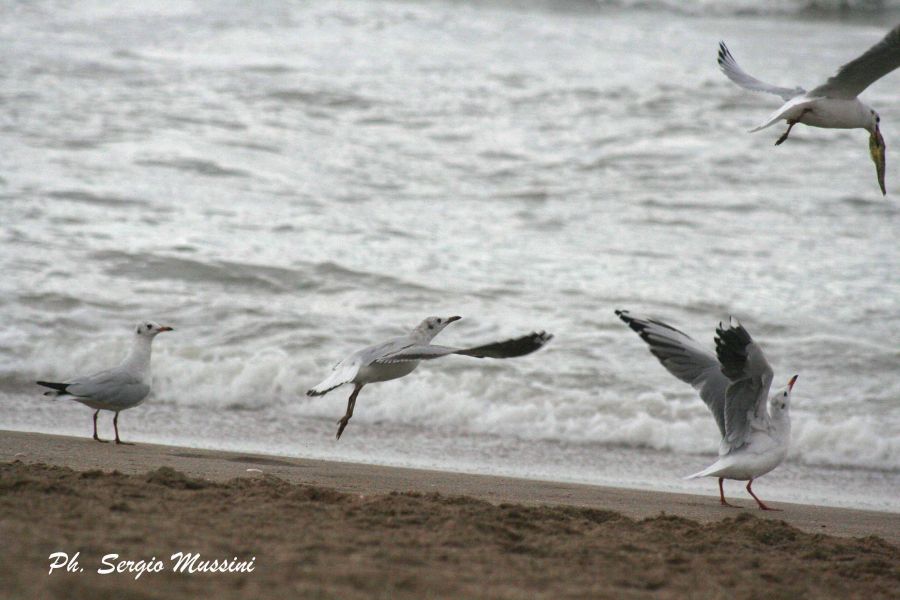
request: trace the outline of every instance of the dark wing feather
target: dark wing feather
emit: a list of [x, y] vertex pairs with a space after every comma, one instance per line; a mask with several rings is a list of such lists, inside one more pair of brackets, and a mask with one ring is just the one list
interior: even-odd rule
[[456, 351], [455, 354], [480, 358], [496, 358], [496, 359], [517, 357], [529, 354], [539, 349], [552, 339], [552, 335], [542, 331], [532, 333], [521, 337]]
[[500, 359], [517, 357], [529, 354], [543, 347], [553, 336], [544, 332], [535, 332], [525, 336], [475, 347], [463, 349], [427, 344], [413, 345], [377, 359], [373, 362], [384, 364], [422, 360], [429, 360], [453, 354], [481, 358], [489, 358]]
[[723, 440], [728, 449], [733, 450], [739, 448], [747, 441], [753, 419], [765, 420], [767, 416], [766, 403], [769, 388], [773, 378], [773, 372], [760, 348], [741, 324], [732, 318], [727, 327], [721, 322], [716, 331], [716, 351], [723, 373], [731, 382], [726, 390], [724, 415], [725, 419], [725, 435]]
[[[56, 390], [61, 394], [67, 394], [67, 389], [70, 384], [53, 382], [37, 381], [36, 380], [36, 384], [49, 388]], [[47, 394], [51, 394], [49, 391]]]
[[900, 66], [900, 25], [897, 25], [880, 41], [859, 57], [842, 66], [834, 76], [828, 79], [826, 83], [812, 90], [809, 95], [813, 97], [821, 96], [842, 99], [851, 99], [855, 98], [870, 85]]

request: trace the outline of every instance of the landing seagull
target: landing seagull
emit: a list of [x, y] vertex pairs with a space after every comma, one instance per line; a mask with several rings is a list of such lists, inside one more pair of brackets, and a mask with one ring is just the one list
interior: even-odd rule
[[114, 411], [115, 415], [113, 420], [116, 444], [129, 444], [120, 440], [117, 424], [119, 412], [140, 405], [149, 394], [151, 387], [151, 376], [150, 363], [152, 341], [160, 333], [174, 330], [172, 328], [148, 321], [137, 324], [133, 338], [133, 344], [130, 352], [118, 366], [89, 376], [74, 378], [64, 383], [37, 381], [38, 385], [50, 388], [55, 391], [45, 392], [44, 396], [61, 397], [68, 397], [94, 409], [93, 422], [94, 428], [93, 439], [99, 442], [108, 442], [98, 437], [97, 430], [97, 418], [100, 410]]
[[722, 436], [719, 449], [719, 459], [709, 467], [688, 477], [718, 477], [721, 505], [732, 506], [724, 498], [723, 479], [748, 481], [746, 488], [762, 510], [772, 510], [754, 494], [751, 487], [754, 480], [776, 468], [786, 457], [790, 440], [790, 396], [798, 375], [792, 376], [787, 385], [768, 398], [768, 412], [766, 400], [773, 377], [773, 372], [762, 351], [742, 325], [732, 318], [727, 327], [721, 323], [716, 331], [716, 356], [706, 350], [686, 334], [660, 321], [631, 315], [628, 311], [617, 310], [616, 314], [650, 346], [650, 350], [670, 373], [693, 386], [712, 412]]
[[782, 97], [785, 103], [769, 117], [765, 123], [751, 130], [751, 133], [768, 127], [783, 119], [788, 123], [788, 129], [774, 144], [779, 145], [787, 139], [793, 126], [800, 123], [814, 127], [844, 129], [862, 128], [870, 132], [870, 154], [876, 166], [877, 177], [882, 192], [886, 195], [885, 178], [885, 143], [880, 131], [880, 115], [873, 109], [856, 97], [870, 85], [900, 66], [900, 24], [879, 42], [862, 55], [841, 67], [836, 74], [821, 85], [808, 92], [801, 87], [791, 88], [778, 87], [761, 81], [743, 71], [731, 54], [724, 42], [719, 45], [718, 64], [725, 75], [736, 84], [748, 90], [769, 93]]
[[307, 396], [320, 396], [346, 383], [354, 383], [354, 388], [349, 398], [346, 413], [338, 422], [336, 438], [340, 438], [352, 415], [358, 394], [366, 384], [391, 380], [407, 375], [416, 369], [421, 360], [428, 360], [454, 354], [479, 358], [509, 358], [526, 355], [539, 349], [551, 339], [552, 335], [539, 332], [508, 340], [465, 349], [447, 347], [430, 344], [431, 340], [449, 324], [462, 318], [458, 316], [427, 318], [408, 334], [355, 352], [336, 365], [328, 377], [307, 392]]

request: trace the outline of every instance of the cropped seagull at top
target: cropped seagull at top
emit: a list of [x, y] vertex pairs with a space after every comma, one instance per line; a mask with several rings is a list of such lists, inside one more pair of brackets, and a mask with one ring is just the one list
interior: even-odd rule
[[891, 30], [884, 38], [859, 57], [841, 67], [835, 75], [822, 84], [808, 92], [801, 87], [789, 88], [779, 87], [763, 82], [748, 74], [737, 64], [724, 42], [719, 45], [718, 64], [725, 75], [736, 84], [751, 91], [766, 92], [782, 97], [786, 102], [761, 125], [750, 131], [754, 132], [766, 128], [783, 119], [788, 123], [788, 130], [776, 141], [776, 145], [783, 143], [797, 123], [823, 128], [847, 129], [862, 128], [870, 133], [870, 154], [876, 166], [876, 173], [881, 190], [885, 195], [885, 143], [880, 131], [880, 115], [873, 109], [856, 97], [870, 85], [900, 66], [900, 24]]
[[346, 413], [338, 422], [339, 426], [335, 437], [339, 439], [353, 414], [355, 403], [360, 390], [367, 384], [400, 378], [414, 371], [421, 361], [433, 359], [454, 354], [479, 358], [509, 358], [526, 355], [539, 349], [551, 339], [552, 335], [540, 331], [521, 337], [465, 349], [447, 347], [430, 344], [431, 340], [449, 324], [462, 318], [458, 316], [427, 318], [408, 334], [355, 352], [337, 364], [327, 378], [307, 392], [307, 396], [320, 396], [346, 383], [354, 383], [354, 388], [349, 398]]
[[152, 342], [159, 333], [170, 331], [174, 329], [148, 321], [137, 324], [133, 337], [132, 348], [124, 360], [116, 367], [87, 376], [74, 378], [62, 383], [42, 381], [36, 381], [38, 385], [50, 388], [55, 391], [45, 392], [46, 396], [67, 397], [86, 405], [94, 409], [93, 422], [94, 428], [93, 439], [99, 442], [108, 442], [98, 437], [97, 430], [97, 417], [101, 409], [116, 412], [113, 421], [115, 432], [115, 443], [120, 444], [128, 444], [120, 440], [117, 424], [119, 412], [140, 405], [149, 394], [151, 387], [151, 374], [150, 363]]
[[773, 377], [773, 372], [762, 351], [742, 325], [732, 318], [727, 327], [721, 323], [716, 331], [716, 356], [709, 352], [686, 334], [660, 321], [633, 315], [627, 311], [617, 310], [616, 314], [650, 346], [650, 350], [670, 373], [693, 386], [712, 412], [722, 436], [719, 449], [719, 459], [709, 467], [688, 477], [718, 477], [721, 505], [732, 506], [724, 498], [723, 479], [747, 480], [746, 488], [762, 510], [774, 510], [762, 502], [752, 491], [752, 481], [776, 468], [786, 457], [790, 440], [790, 396], [798, 375], [791, 377], [786, 386], [778, 390], [766, 400]]

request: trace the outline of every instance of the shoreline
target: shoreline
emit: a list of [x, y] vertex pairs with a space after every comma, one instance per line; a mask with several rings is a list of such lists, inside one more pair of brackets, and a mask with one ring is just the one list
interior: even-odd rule
[[759, 597], [762, 589], [767, 597], [890, 598], [900, 581], [900, 514], [778, 503], [778, 513], [720, 507], [714, 497], [292, 458], [157, 445], [119, 446], [66, 436], [0, 431], [0, 540], [0, 598], [126, 597], [131, 598], [261, 597], [372, 598], [605, 598]]
[[729, 500], [740, 508], [721, 507], [714, 496], [625, 488], [587, 484], [316, 459], [312, 459], [142, 443], [134, 445], [101, 444], [87, 438], [38, 433], [0, 430], [0, 462], [21, 461], [28, 464], [40, 463], [71, 468], [77, 471], [99, 470], [138, 475], [160, 467], [169, 467], [190, 476], [221, 483], [236, 478], [272, 475], [289, 483], [331, 488], [340, 492], [365, 495], [412, 492], [467, 496], [496, 504], [513, 502], [528, 505], [559, 505], [615, 511], [632, 519], [645, 519], [665, 514], [710, 523], [745, 512], [766, 519], [783, 521], [805, 532], [848, 537], [877, 536], [892, 544], [900, 546], [900, 513], [783, 502], [765, 502], [781, 511], [761, 511], [743, 491], [743, 485], [726, 487]]

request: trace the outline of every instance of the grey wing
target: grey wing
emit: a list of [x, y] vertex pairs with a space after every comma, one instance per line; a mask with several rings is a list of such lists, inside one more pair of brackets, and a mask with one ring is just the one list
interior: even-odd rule
[[732, 318], [726, 328], [721, 322], [716, 331], [716, 350], [723, 374], [731, 381], [725, 392], [725, 434], [722, 443], [727, 450], [735, 450], [745, 444], [751, 431], [751, 424], [755, 421], [764, 422], [767, 418], [766, 400], [773, 377], [773, 372], [762, 351], [742, 325]]
[[854, 99], [871, 84], [900, 66], [900, 24], [894, 28], [879, 42], [858, 58], [842, 66], [834, 76], [828, 79], [825, 83], [811, 91], [810, 95], [842, 99]]
[[769, 93], [777, 95], [781, 97], [786, 101], [805, 93], [804, 89], [800, 87], [790, 88], [786, 88], [773, 85], [764, 82], [748, 74], [739, 66], [727, 47], [724, 42], [720, 42], [717, 62], [723, 73], [732, 81], [741, 87], [748, 90]]
[[67, 387], [66, 392], [72, 396], [89, 399], [108, 404], [114, 405], [131, 406], [141, 401], [149, 394], [150, 386], [140, 378], [128, 371], [120, 369], [112, 369], [84, 377], [78, 378], [71, 381]]
[[481, 358], [492, 358], [499, 359], [516, 357], [529, 354], [543, 347], [553, 336], [544, 332], [534, 332], [525, 336], [475, 347], [462, 349], [428, 344], [422, 345], [411, 345], [388, 354], [374, 361], [380, 364], [385, 364], [433, 359], [453, 354]]
[[726, 431], [724, 414], [726, 390], [730, 383], [721, 370], [721, 366], [715, 355], [705, 349], [685, 333], [661, 321], [634, 316], [629, 311], [617, 310], [616, 314], [648, 344], [651, 352], [672, 375], [696, 388], [712, 413], [723, 438]]
[[323, 395], [344, 384], [350, 383], [355, 379], [362, 368], [376, 362], [378, 358], [412, 345], [409, 337], [399, 337], [365, 348], [354, 353], [334, 366], [328, 377], [306, 392], [308, 396], [316, 396]]

